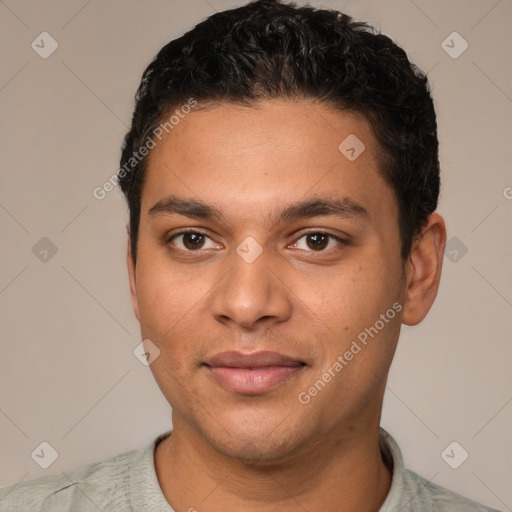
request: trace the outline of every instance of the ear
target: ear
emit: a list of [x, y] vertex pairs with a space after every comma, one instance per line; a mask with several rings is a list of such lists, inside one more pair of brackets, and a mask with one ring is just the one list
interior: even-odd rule
[[433, 303], [437, 294], [440, 280], [446, 239], [446, 229], [444, 220], [439, 214], [434, 213], [429, 216], [427, 224], [414, 241], [409, 259], [406, 264], [406, 283], [404, 307], [402, 322], [407, 325], [415, 325], [419, 323], [425, 318]]
[[129, 280], [130, 292], [133, 309], [136, 317], [140, 322], [140, 318], [138, 302], [136, 288], [136, 272], [135, 265], [132, 254], [131, 245], [131, 238], [128, 232], [127, 239], [127, 263]]

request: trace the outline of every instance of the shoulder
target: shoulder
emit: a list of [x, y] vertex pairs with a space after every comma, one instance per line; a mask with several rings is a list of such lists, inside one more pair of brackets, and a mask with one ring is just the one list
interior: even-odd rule
[[108, 510], [114, 512], [123, 512], [129, 509], [130, 470], [132, 461], [146, 450], [142, 448], [90, 463], [56, 475], [48, 475], [0, 489], [0, 512], [12, 512], [39, 511], [64, 512], [70, 510], [78, 510], [85, 512], [91, 510]]
[[379, 434], [379, 442], [383, 459], [392, 472], [392, 478], [391, 487], [387, 497], [381, 508], [380, 512], [393, 512], [400, 510], [411, 512], [499, 512], [469, 499], [426, 479], [414, 472], [405, 468], [401, 451], [395, 439], [384, 429], [380, 427]]
[[452, 512], [500, 512], [495, 509], [490, 508], [469, 499], [448, 489], [429, 481], [412, 471], [405, 469], [403, 473], [404, 489], [403, 498], [411, 504], [409, 510], [413, 511]]

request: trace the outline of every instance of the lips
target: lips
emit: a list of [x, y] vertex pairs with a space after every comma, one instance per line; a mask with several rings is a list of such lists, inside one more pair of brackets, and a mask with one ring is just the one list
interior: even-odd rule
[[296, 359], [276, 352], [264, 351], [248, 354], [244, 354], [239, 352], [231, 351], [218, 354], [209, 359], [206, 364], [211, 367], [249, 368], [258, 368], [274, 366], [295, 366], [305, 364]]
[[226, 389], [236, 393], [252, 395], [262, 394], [295, 376], [306, 366], [304, 362], [280, 353], [264, 351], [255, 353], [247, 354], [232, 351], [218, 354], [208, 359], [205, 365], [210, 376], [219, 384]]

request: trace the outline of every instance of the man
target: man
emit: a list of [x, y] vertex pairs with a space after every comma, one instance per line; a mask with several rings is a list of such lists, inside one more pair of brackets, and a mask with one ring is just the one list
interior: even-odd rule
[[172, 408], [172, 428], [146, 448], [82, 466], [66, 474], [41, 478], [1, 491], [0, 510], [89, 511], [324, 511], [479, 511], [492, 510], [434, 484], [405, 469], [397, 443], [379, 425], [386, 380], [402, 324], [415, 325], [425, 318], [437, 294], [446, 237], [444, 221], [436, 211], [439, 189], [438, 145], [435, 113], [426, 78], [391, 40], [341, 13], [263, 0], [214, 15], [162, 49], [143, 75], [131, 127], [124, 144], [118, 177], [130, 209], [127, 259], [132, 301], [153, 375]]

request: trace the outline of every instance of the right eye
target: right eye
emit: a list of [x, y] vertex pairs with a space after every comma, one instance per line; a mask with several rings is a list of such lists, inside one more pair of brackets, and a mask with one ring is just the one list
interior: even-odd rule
[[[205, 233], [195, 230], [188, 230], [173, 234], [165, 243], [173, 245], [177, 250], [188, 252], [196, 252], [202, 249], [211, 249], [219, 246]], [[205, 247], [205, 240], [209, 240], [213, 243], [213, 247]], [[179, 240], [176, 244], [175, 240]]]

